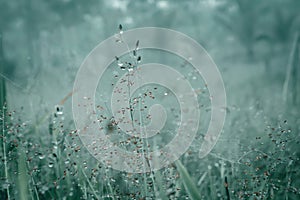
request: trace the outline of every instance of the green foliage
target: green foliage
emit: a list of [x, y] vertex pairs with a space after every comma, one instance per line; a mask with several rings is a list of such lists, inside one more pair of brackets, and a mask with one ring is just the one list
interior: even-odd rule
[[187, 170], [182, 164], [179, 159], [178, 161], [177, 159], [176, 164], [177, 168], [179, 172], [181, 179], [182, 183], [183, 182], [185, 189], [189, 195], [189, 197], [193, 200], [201, 199], [200, 194], [199, 195], [198, 190], [194, 182], [190, 176]]
[[[5, 36], [5, 41], [0, 37], [0, 134], [0, 199], [164, 199], [225, 199], [229, 196], [233, 199], [299, 199], [300, 191], [299, 110], [299, 36], [295, 36], [300, 27], [299, 10], [300, 0], [277, 0], [255, 1], [243, 0], [213, 1], [171, 1], [168, 8], [158, 8], [160, 2], [163, 6], [165, 1], [86, 1], [45, 1], [31, 0], [26, 2], [0, 1], [1, 30]], [[53, 110], [53, 104], [63, 91], [61, 85], [70, 82], [66, 87], [69, 92], [77, 68], [84, 57], [95, 44], [111, 34], [117, 29], [116, 24], [124, 22], [129, 27], [157, 26], [168, 27], [187, 33], [204, 45], [216, 60], [223, 75], [228, 92], [227, 120], [222, 137], [214, 150], [205, 158], [200, 160], [198, 156], [199, 144], [205, 131], [201, 129], [198, 138], [188, 151], [179, 160], [163, 169], [145, 174], [131, 174], [113, 170], [94, 159], [82, 144], [70, 118], [71, 110], [57, 114], [57, 108]], [[111, 119], [110, 113], [102, 111], [103, 116], [103, 124], [110, 134], [119, 137], [117, 130], [107, 119]], [[36, 81], [29, 93], [30, 85], [22, 84], [22, 92], [7, 77], [22, 83], [31, 80]], [[188, 78], [190, 73], [188, 68], [183, 66], [182, 71]], [[14, 105], [18, 100], [22, 101], [23, 110]], [[209, 95], [206, 88], [199, 88], [202, 94]], [[12, 96], [8, 106], [18, 110], [8, 109], [7, 98]], [[208, 106], [202, 113], [211, 114]], [[267, 66], [263, 74], [260, 69], [263, 65]], [[118, 75], [109, 73], [108, 79]], [[51, 86], [58, 82], [59, 89]], [[48, 95], [42, 94], [41, 88], [45, 90]], [[45, 84], [47, 88], [38, 87]]]

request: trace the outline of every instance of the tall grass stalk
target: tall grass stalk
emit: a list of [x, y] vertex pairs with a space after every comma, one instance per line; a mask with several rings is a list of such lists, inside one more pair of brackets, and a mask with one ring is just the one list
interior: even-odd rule
[[[28, 182], [27, 171], [26, 162], [25, 158], [26, 158], [25, 152], [21, 146], [20, 149], [18, 157], [18, 187], [19, 199], [21, 200], [25, 200], [29, 199], [28, 196], [28, 191], [29, 187], [28, 186]], [[33, 196], [32, 193], [32, 191], [29, 192], [31, 192], [31, 196]]]
[[[289, 91], [289, 85], [292, 85], [291, 81], [296, 82], [294, 81], [298, 82], [294, 79], [296, 79], [297, 74], [293, 74], [293, 72], [297, 71], [296, 68], [300, 66], [295, 66], [299, 59], [299, 42], [300, 38], [299, 37], [299, 33], [297, 32], [293, 41], [293, 45], [289, 57], [287, 68], [285, 80], [283, 86], [283, 91], [282, 96], [285, 103], [288, 99]], [[297, 97], [296, 96], [296, 91], [292, 91], [292, 98], [294, 104], [295, 102]], [[295, 85], [294, 85], [293, 88], [297, 86]], [[291, 80], [292, 79], [293, 79], [295, 80]]]
[[201, 199], [201, 197], [196, 186], [194, 182], [190, 176], [187, 170], [182, 164], [180, 160], [176, 160], [178, 161], [175, 161], [176, 166], [179, 173], [184, 186], [189, 196], [192, 200], [197, 200]]
[[157, 172], [153, 172], [154, 177], [152, 179], [153, 179], [153, 183], [154, 183], [154, 179], [155, 177], [155, 180], [157, 184], [157, 187], [155, 183], [154, 185], [154, 191], [156, 192], [155, 196], [158, 195], [160, 199], [164, 200], [168, 200], [168, 198], [165, 192], [164, 190], [163, 192], [163, 178], [160, 171], [155, 171]]
[[[88, 184], [88, 185], [90, 188], [93, 194], [96, 199], [100, 199], [99, 198], [91, 182], [90, 182], [88, 177], [82, 168], [81, 167], [81, 171], [85, 178]], [[85, 182], [84, 184], [85, 188], [86, 188]], [[113, 200], [115, 199], [113, 198], [112, 198]]]
[[[30, 176], [30, 178], [32, 183], [33, 191], [34, 189], [35, 198], [38, 200], [40, 199], [39, 196], [36, 184], [34, 177], [35, 176]], [[27, 167], [28, 172], [30, 167], [29, 165], [29, 162], [27, 161], [26, 163], [28, 164], [26, 165]], [[32, 194], [32, 199], [34, 199], [33, 196]]]
[[2, 76], [0, 78], [0, 108], [2, 108], [2, 145], [3, 151], [4, 169], [5, 179], [7, 187], [6, 189], [7, 193], [7, 199], [9, 200], [11, 199], [10, 195], [10, 191], [9, 187], [10, 187], [9, 179], [7, 162], [6, 145], [6, 131], [5, 126], [7, 105], [6, 98], [6, 90], [5, 79], [3, 75], [4, 69], [4, 60], [3, 41], [2, 34], [0, 31], [0, 73]]
[[9, 181], [8, 171], [7, 160], [6, 147], [6, 143], [5, 126], [5, 112], [6, 108], [5, 105], [3, 105], [2, 110], [2, 142], [3, 154], [4, 166], [5, 180], [7, 187], [6, 189], [7, 193], [7, 198], [8, 200], [12, 199], [10, 197], [10, 193], [9, 186], [10, 188]]

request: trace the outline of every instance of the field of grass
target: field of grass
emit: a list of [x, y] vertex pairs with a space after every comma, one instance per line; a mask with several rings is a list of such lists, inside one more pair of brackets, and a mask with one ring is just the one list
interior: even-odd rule
[[[193, 1], [176, 1], [172, 4], [168, 1], [120, 1], [116, 0], [111, 3], [92, 1], [88, 4], [70, 1], [44, 1], [27, 3], [5, 2], [0, 0], [0, 18], [7, 18], [7, 22], [0, 21], [0, 199], [41, 199], [99, 199], [110, 200], [127, 199], [148, 200], [189, 199], [193, 200], [208, 199], [296, 200], [300, 198], [300, 46], [299, 32], [300, 20], [298, 11], [299, 3], [293, 0], [288, 0], [284, 3], [278, 0], [248, 3], [242, 0], [230, 0], [223, 2], [204, 0], [197, 3]], [[223, 78], [227, 96], [226, 119], [222, 133], [215, 147], [205, 158], [199, 158], [199, 150], [206, 132], [211, 113], [210, 98], [205, 81], [182, 59], [162, 51], [140, 50], [141, 64], [155, 62], [172, 66], [182, 74], [198, 92], [198, 102], [201, 108], [199, 129], [195, 139], [187, 151], [175, 162], [162, 169], [145, 173], [129, 173], [116, 170], [94, 158], [80, 140], [80, 131], [76, 128], [73, 118], [72, 108], [73, 86], [76, 74], [85, 57], [98, 43], [120, 31], [120, 22], [124, 31], [131, 28], [149, 26], [159, 26], [181, 31], [195, 39], [206, 49], [217, 65]], [[160, 103], [166, 110], [168, 119], [160, 134], [148, 139], [128, 136], [118, 129], [118, 124], [114, 120], [110, 106], [111, 94], [120, 77], [130, 74], [132, 70], [123, 69], [118, 60], [132, 59], [126, 55], [112, 63], [99, 83], [95, 96], [99, 124], [113, 142], [130, 151], [149, 151], [150, 145], [159, 149], [175, 136], [181, 114], [176, 97], [170, 90], [155, 84], [143, 87], [132, 96], [139, 100], [133, 105], [131, 119], [136, 124], [149, 122], [148, 110], [153, 104]], [[142, 44], [143, 38], [136, 38]]]

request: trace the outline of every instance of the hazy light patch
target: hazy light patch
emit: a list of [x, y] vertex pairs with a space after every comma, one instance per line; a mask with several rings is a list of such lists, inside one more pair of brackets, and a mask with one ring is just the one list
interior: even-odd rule
[[168, 9], [169, 7], [169, 3], [166, 1], [161, 1], [157, 2], [156, 6], [160, 9]]
[[127, 17], [124, 19], [124, 23], [127, 24], [132, 24], [133, 22], [133, 18], [131, 17]]
[[222, 2], [218, 0], [204, 0], [200, 2], [202, 3], [209, 7], [215, 7], [221, 4], [222, 4]]
[[114, 9], [118, 9], [124, 12], [128, 10], [127, 9], [128, 1], [124, 0], [112, 0], [109, 5], [111, 5]]

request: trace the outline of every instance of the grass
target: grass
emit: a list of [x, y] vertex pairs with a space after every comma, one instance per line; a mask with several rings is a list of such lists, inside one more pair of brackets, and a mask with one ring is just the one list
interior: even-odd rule
[[[245, 152], [238, 160], [228, 160], [213, 153], [205, 159], [201, 160], [197, 159], [197, 154], [189, 152], [174, 164], [161, 170], [145, 174], [131, 174], [114, 171], [92, 158], [82, 146], [76, 130], [65, 127], [65, 121], [63, 115], [51, 114], [49, 131], [42, 130], [42, 132], [37, 131], [36, 125], [22, 122], [18, 117], [18, 112], [10, 112], [4, 107], [1, 111], [2, 115], [1, 120], [1, 144], [1, 182], [2, 186], [0, 194], [2, 199], [135, 199], [147, 198], [174, 199], [227, 199], [231, 198], [236, 199], [296, 199], [300, 196], [299, 184], [299, 174], [298, 170], [300, 153], [298, 147], [300, 139], [294, 126], [287, 121], [277, 121], [264, 128], [259, 137], [253, 137], [254, 144], [244, 146], [240, 143], [240, 150]], [[296, 116], [290, 116], [291, 120]]]
[[[229, 120], [233, 122], [229, 128], [234, 134], [247, 133], [245, 137], [240, 136], [241, 141], [235, 142], [239, 149], [232, 153], [239, 155], [238, 159], [232, 159], [227, 155], [221, 155], [223, 151], [230, 149], [230, 140], [226, 141], [222, 151], [214, 151], [207, 157], [200, 160], [198, 156], [198, 152], [191, 149], [182, 156], [179, 160], [163, 169], [143, 174], [132, 174], [113, 170], [94, 159], [86, 150], [79, 139], [77, 130], [70, 124], [66, 114], [62, 111], [64, 102], [70, 97], [71, 93], [61, 101], [61, 105], [55, 107], [51, 113], [47, 113], [37, 123], [25, 122], [20, 118], [22, 110], [10, 111], [6, 106], [6, 97], [5, 80], [1, 78], [0, 92], [2, 105], [0, 122], [1, 126], [1, 153], [0, 172], [1, 178], [0, 199], [137, 199], [228, 199], [298, 199], [300, 195], [300, 173], [298, 169], [300, 164], [299, 135], [299, 114], [285, 109], [283, 116], [279, 117], [264, 115], [255, 120], [251, 119], [257, 114], [265, 110], [260, 107], [254, 107], [252, 112], [237, 113], [238, 117], [233, 114], [229, 115]], [[118, 132], [113, 127], [104, 125], [111, 134]], [[260, 124], [260, 120], [268, 122]], [[132, 113], [131, 119], [135, 118]], [[106, 118], [110, 119], [108, 113]], [[107, 124], [108, 120], [102, 123]], [[195, 148], [199, 147], [196, 143]]]
[[[289, 98], [290, 95], [291, 97], [291, 102], [292, 104], [296, 104], [299, 99], [298, 94], [298, 89], [297, 87], [299, 76], [297, 72], [298, 72], [299, 64], [299, 50], [300, 40], [299, 33], [297, 32], [294, 39], [291, 52], [290, 53], [289, 59], [287, 67], [286, 76], [283, 87], [283, 99], [286, 103]], [[290, 90], [291, 87], [293, 91], [291, 93]]]
[[194, 182], [190, 176], [187, 170], [182, 164], [179, 159], [178, 161], [175, 161], [176, 166], [179, 173], [185, 189], [187, 192], [190, 198], [193, 200], [201, 199], [201, 197], [197, 188]]

